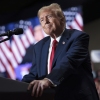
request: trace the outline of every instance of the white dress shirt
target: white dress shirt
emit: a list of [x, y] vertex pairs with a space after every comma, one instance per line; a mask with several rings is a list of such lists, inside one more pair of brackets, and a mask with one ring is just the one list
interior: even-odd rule
[[[50, 71], [49, 69], [50, 67], [50, 56], [52, 48], [53, 44], [52, 46], [53, 43], [52, 43], [54, 39], [51, 37], [50, 36], [51, 40], [49, 48], [48, 58], [47, 67], [47, 71], [49, 75]], [[56, 38], [57, 42], [59, 43], [60, 40], [63, 33], [65, 29], [64, 29], [60, 36]], [[53, 83], [50, 79], [46, 78], [44, 79], [48, 79], [52, 84], [52, 86], [56, 87], [57, 85]]]
[[[51, 42], [50, 43], [48, 56], [48, 61], [47, 65], [48, 75], [50, 72], [50, 56], [52, 49], [53, 44], [52, 46], [53, 43], [52, 43], [54, 39], [51, 37]], [[56, 41], [59, 42], [59, 41], [61, 37], [62, 36], [60, 36], [56, 38]]]

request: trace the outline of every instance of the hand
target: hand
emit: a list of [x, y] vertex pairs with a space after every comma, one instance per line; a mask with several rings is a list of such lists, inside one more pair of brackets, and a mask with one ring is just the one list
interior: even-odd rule
[[32, 96], [38, 97], [42, 95], [44, 90], [44, 89], [49, 88], [52, 84], [48, 79], [45, 79], [41, 80], [35, 80], [30, 83], [28, 87], [28, 90], [32, 89]]

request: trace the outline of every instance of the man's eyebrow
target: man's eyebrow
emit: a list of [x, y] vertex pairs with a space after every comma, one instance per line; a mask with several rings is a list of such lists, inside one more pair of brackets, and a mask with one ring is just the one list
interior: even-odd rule
[[44, 18], [42, 17], [39, 18], [40, 20]]
[[[47, 14], [46, 16], [50, 16], [49, 15], [53, 16], [53, 14], [49, 13], [51, 14]], [[39, 18], [39, 19], [43, 19], [43, 16]]]

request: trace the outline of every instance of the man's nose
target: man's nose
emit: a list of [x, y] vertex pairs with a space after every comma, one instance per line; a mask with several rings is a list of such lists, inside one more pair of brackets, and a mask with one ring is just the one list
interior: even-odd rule
[[45, 20], [45, 24], [46, 24], [50, 23], [48, 18], [46, 16]]

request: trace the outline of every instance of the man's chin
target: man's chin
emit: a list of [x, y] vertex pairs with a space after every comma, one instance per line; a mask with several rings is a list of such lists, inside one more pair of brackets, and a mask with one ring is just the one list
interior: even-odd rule
[[52, 32], [48, 31], [50, 32], [44, 32], [48, 35], [52, 35]]

